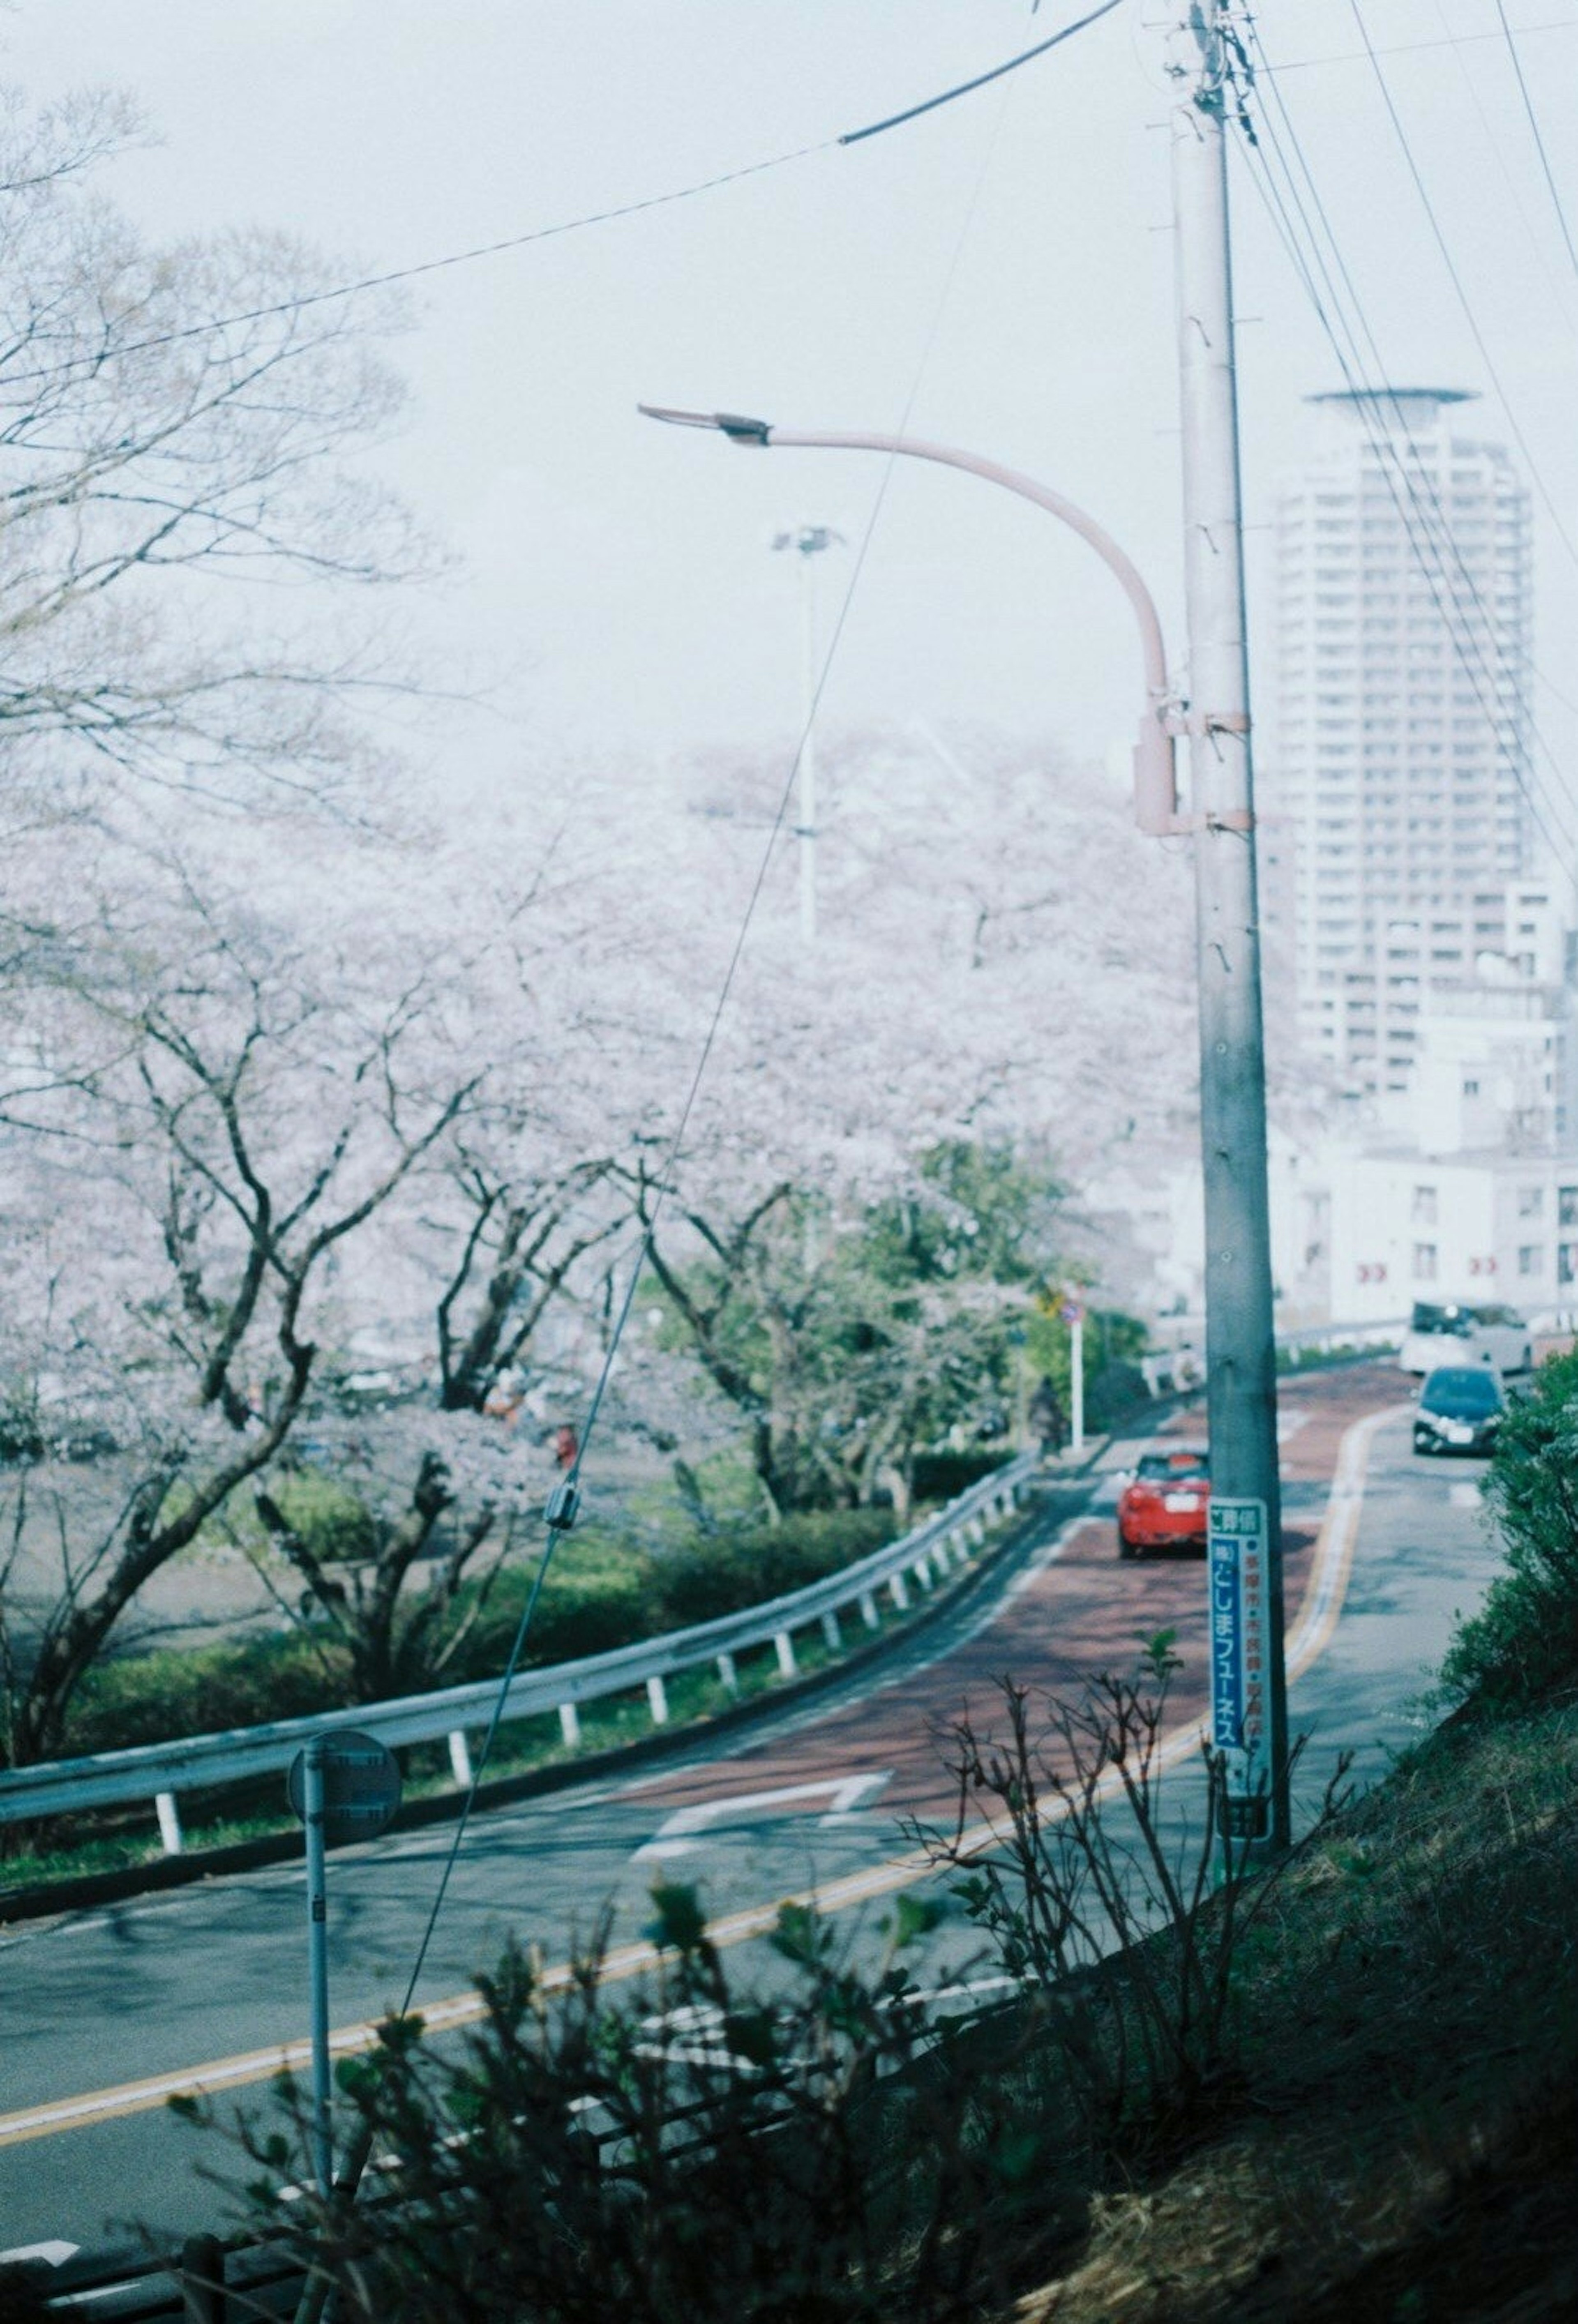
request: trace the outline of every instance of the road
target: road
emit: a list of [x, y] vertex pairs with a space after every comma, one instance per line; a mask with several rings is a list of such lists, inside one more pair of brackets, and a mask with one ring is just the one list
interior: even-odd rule
[[[748, 1945], [770, 1923], [778, 1899], [815, 1886], [871, 1938], [884, 1894], [918, 1875], [900, 1820], [946, 1818], [954, 1803], [937, 1734], [964, 1706], [988, 1711], [1001, 1675], [1071, 1692], [1098, 1668], [1130, 1665], [1141, 1637], [1172, 1628], [1185, 1662], [1176, 1711], [1181, 1726], [1204, 1710], [1204, 1593], [1198, 1557], [1115, 1558], [1113, 1475], [1098, 1475], [1084, 1513], [1052, 1515], [994, 1584], [845, 1691], [676, 1764], [479, 1817], [470, 1831], [417, 1997], [433, 2024], [465, 2021], [470, 1976], [512, 1932], [560, 1960], [605, 1899], [613, 1905], [616, 1968], [636, 1969], [654, 1872], [698, 1882], [724, 1939]], [[200, 2142], [162, 2109], [163, 2091], [199, 2079], [256, 2104], [281, 2049], [304, 2032], [304, 1923], [301, 1873], [283, 1867], [8, 1932], [0, 1941], [0, 2249], [57, 2240], [95, 2248], [124, 2242], [133, 2218], [172, 2241], [213, 2220], [219, 2199], [192, 2173]], [[1479, 1462], [1422, 1462], [1411, 1453], [1400, 1376], [1378, 1364], [1288, 1383], [1282, 1412], [1293, 1729], [1312, 1735], [1301, 1784], [1315, 1794], [1338, 1748], [1352, 1747], [1370, 1775], [1420, 1729], [1420, 1696], [1458, 1610], [1477, 1602], [1495, 1563], [1478, 1506]], [[449, 1840], [442, 1828], [343, 1852], [331, 1860], [331, 1969], [335, 2024], [352, 2031], [399, 2000]], [[944, 1934], [927, 1970], [951, 1974], [963, 1940]]]

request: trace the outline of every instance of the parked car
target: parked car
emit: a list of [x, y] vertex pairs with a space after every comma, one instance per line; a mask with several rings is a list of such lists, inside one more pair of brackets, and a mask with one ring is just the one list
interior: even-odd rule
[[1413, 1430], [1414, 1451], [1422, 1454], [1452, 1450], [1484, 1454], [1491, 1450], [1507, 1408], [1507, 1397], [1497, 1372], [1488, 1367], [1442, 1366], [1429, 1373], [1419, 1394]]
[[1496, 1305], [1437, 1304], [1417, 1302], [1398, 1360], [1404, 1370], [1423, 1375], [1438, 1368], [1471, 1362], [1491, 1363], [1506, 1373], [1532, 1370], [1534, 1346], [1527, 1321], [1510, 1307]]
[[1208, 1454], [1203, 1447], [1179, 1445], [1143, 1455], [1120, 1498], [1118, 1508], [1119, 1555], [1130, 1559], [1148, 1549], [1167, 1546], [1205, 1546], [1210, 1486]]

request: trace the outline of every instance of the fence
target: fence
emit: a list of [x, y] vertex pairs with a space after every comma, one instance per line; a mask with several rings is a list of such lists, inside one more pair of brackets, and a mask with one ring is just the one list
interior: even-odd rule
[[[908, 1535], [819, 1582], [742, 1612], [557, 1666], [520, 1672], [511, 1683], [503, 1716], [507, 1721], [558, 1711], [564, 1742], [572, 1748], [580, 1741], [579, 1706], [644, 1689], [651, 1720], [660, 1727], [669, 1720], [667, 1681], [681, 1672], [712, 1664], [728, 1692], [737, 1692], [736, 1657], [753, 1648], [771, 1644], [783, 1678], [797, 1674], [795, 1635], [816, 1628], [832, 1651], [842, 1644], [844, 1619], [855, 1615], [869, 1632], [881, 1627], [877, 1596], [883, 1591], [900, 1613], [911, 1604], [911, 1586], [929, 1591], [951, 1567], [966, 1563], [990, 1526], [1010, 1512], [1037, 1463], [1028, 1452], [983, 1480]], [[130, 1802], [153, 1800], [165, 1852], [180, 1853], [182, 1842], [178, 1798], [180, 1792], [216, 1787], [283, 1770], [312, 1734], [346, 1729], [369, 1732], [392, 1748], [447, 1738], [456, 1781], [466, 1785], [473, 1777], [468, 1732], [488, 1724], [498, 1695], [497, 1681], [483, 1681], [394, 1701], [0, 1772], [0, 1823], [51, 1819]]]

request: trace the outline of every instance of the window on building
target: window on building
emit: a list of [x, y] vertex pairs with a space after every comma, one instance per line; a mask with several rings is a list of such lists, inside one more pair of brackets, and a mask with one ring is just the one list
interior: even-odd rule
[[1420, 1242], [1413, 1246], [1413, 1279], [1418, 1282], [1436, 1280], [1437, 1272], [1437, 1245]]
[[1519, 1246], [1518, 1255], [1518, 1268], [1521, 1277], [1535, 1277], [1543, 1273], [1544, 1263], [1543, 1246], [1536, 1244]]
[[1437, 1222], [1437, 1189], [1433, 1185], [1416, 1185], [1412, 1192], [1411, 1216], [1414, 1223], [1435, 1225]]
[[1560, 1286], [1570, 1286], [1578, 1280], [1578, 1243], [1564, 1240], [1557, 1245], [1557, 1281]]
[[[1464, 1075], [1462, 1085], [1462, 1093], [1466, 1098], [1477, 1098], [1480, 1093], [1480, 1083], [1477, 1078]], [[1435, 957], [1440, 958], [1438, 954]]]
[[1518, 1190], [1517, 1205], [1518, 1216], [1522, 1218], [1537, 1218], [1543, 1216], [1543, 1204], [1544, 1187], [1539, 1185], [1524, 1185]]
[[1578, 1185], [1567, 1185], [1558, 1188], [1558, 1223], [1563, 1226], [1578, 1225]]

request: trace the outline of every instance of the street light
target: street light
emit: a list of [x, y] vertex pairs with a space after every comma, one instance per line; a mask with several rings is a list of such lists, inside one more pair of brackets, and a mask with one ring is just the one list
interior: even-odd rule
[[[1157, 609], [1135, 567], [1097, 523], [1058, 493], [1001, 465], [940, 445], [889, 435], [787, 430], [753, 417], [639, 406], [646, 417], [718, 432], [743, 446], [863, 450], [917, 457], [983, 477], [1057, 517], [1095, 549], [1123, 587], [1140, 625], [1148, 700], [1134, 753], [1135, 820], [1146, 835], [1195, 836], [1203, 1175], [1206, 1228], [1207, 1400], [1213, 1471], [1210, 1572], [1212, 1732], [1226, 1774], [1226, 1836], [1274, 1849], [1287, 1845], [1289, 1814], [1274, 1337], [1266, 1159], [1264, 1072], [1241, 606], [1235, 413], [1227, 275], [1220, 70], [1179, 104], [1174, 165], [1180, 217], [1191, 223], [1180, 330], [1186, 445], [1186, 582], [1195, 706], [1173, 700]], [[1189, 814], [1178, 813], [1173, 737], [1189, 734], [1194, 774]], [[1200, 16], [1195, 34], [1220, 67], [1221, 33], [1204, 39]], [[1204, 0], [1213, 26], [1217, 0]]]
[[1161, 627], [1154, 601], [1133, 563], [1105, 530], [1075, 503], [1025, 475], [983, 457], [921, 439], [868, 433], [788, 430], [757, 419], [727, 413], [703, 413], [641, 404], [641, 413], [667, 423], [716, 431], [743, 446], [860, 450], [913, 456], [964, 471], [997, 484], [1051, 513], [1084, 539], [1107, 564], [1128, 596], [1140, 629], [1147, 696], [1133, 755], [1135, 813], [1140, 830], [1150, 836], [1177, 835], [1194, 829], [1193, 821], [1178, 815], [1174, 738], [1175, 703], [1168, 679]]
[[795, 551], [799, 561], [802, 617], [803, 718], [798, 764], [798, 820], [795, 830], [799, 850], [799, 924], [802, 945], [808, 951], [816, 945], [817, 912], [815, 847], [817, 835], [817, 791], [814, 724], [818, 687], [817, 670], [815, 558], [844, 537], [824, 524], [805, 524], [776, 534], [771, 544], [774, 552]]

